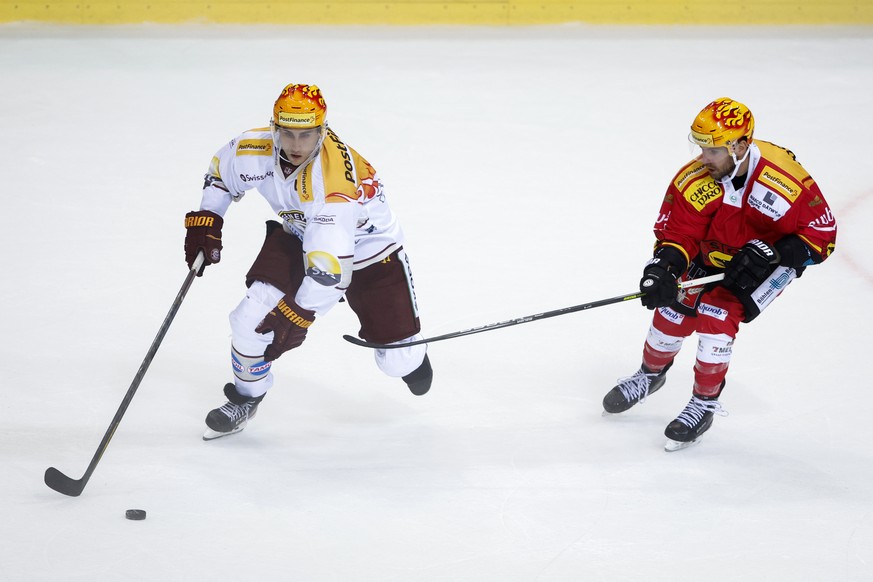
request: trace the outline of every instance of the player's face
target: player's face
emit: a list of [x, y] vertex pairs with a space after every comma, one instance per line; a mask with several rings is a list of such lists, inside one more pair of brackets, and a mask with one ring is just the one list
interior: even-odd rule
[[734, 169], [735, 165], [734, 161], [726, 147], [705, 147], [701, 149], [701, 160], [711, 177], [716, 180], [720, 180], [731, 173]]
[[298, 166], [306, 160], [318, 144], [321, 133], [321, 128], [291, 129], [283, 128], [278, 131], [281, 148], [284, 153], [284, 157], [294, 165]]

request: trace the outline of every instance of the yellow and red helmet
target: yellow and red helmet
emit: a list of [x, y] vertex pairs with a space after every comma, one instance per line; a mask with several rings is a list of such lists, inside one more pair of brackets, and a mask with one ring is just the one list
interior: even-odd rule
[[272, 122], [276, 128], [303, 129], [324, 126], [327, 106], [319, 88], [315, 85], [297, 84], [289, 84], [283, 90], [274, 105]]
[[745, 138], [751, 144], [754, 127], [754, 119], [749, 109], [743, 104], [726, 97], [722, 97], [712, 102], [700, 111], [692, 123], [689, 139], [693, 144], [706, 148], [725, 147], [731, 152], [734, 146], [740, 139]]

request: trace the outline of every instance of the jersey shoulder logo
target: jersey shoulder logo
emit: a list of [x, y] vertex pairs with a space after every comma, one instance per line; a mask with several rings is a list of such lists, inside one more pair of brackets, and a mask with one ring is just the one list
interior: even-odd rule
[[247, 155], [272, 156], [273, 152], [273, 144], [271, 139], [243, 139], [237, 144], [236, 153], [237, 156]]
[[678, 172], [673, 181], [673, 185], [678, 191], [682, 192], [687, 186], [690, 181], [705, 175], [708, 173], [705, 168], [699, 160], [694, 160], [685, 166]]
[[811, 188], [815, 182], [797, 160], [793, 152], [780, 146], [766, 141], [756, 140], [755, 143], [762, 155], [761, 169], [754, 180], [793, 203], [800, 195], [804, 188]]

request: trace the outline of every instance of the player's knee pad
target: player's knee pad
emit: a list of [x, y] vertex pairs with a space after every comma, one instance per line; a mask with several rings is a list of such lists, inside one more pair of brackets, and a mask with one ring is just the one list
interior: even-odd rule
[[698, 345], [697, 360], [706, 364], [728, 364], [732, 356], [732, 349], [734, 338], [727, 334], [718, 334], [698, 333]]
[[[403, 377], [411, 373], [421, 366], [426, 356], [427, 348], [425, 344], [420, 344], [414, 346], [384, 350], [374, 350], [374, 355], [376, 363], [380, 370], [387, 375], [393, 377]], [[417, 340], [423, 337], [419, 334], [395, 343], [400, 344]]]
[[229, 316], [232, 333], [231, 362], [238, 390], [249, 396], [260, 396], [270, 388], [273, 382], [270, 362], [265, 362], [263, 356], [266, 346], [271, 343], [273, 334], [260, 334], [254, 331], [257, 326], [283, 295], [281, 291], [271, 285], [256, 280], [247, 291], [246, 296]]
[[697, 358], [694, 367], [694, 395], [717, 398], [721, 392], [729, 368], [732, 351], [733, 338], [726, 334], [709, 334], [703, 333], [699, 335]]
[[257, 326], [284, 295], [282, 291], [266, 283], [255, 281], [248, 290], [245, 297], [229, 315], [234, 345], [242, 354], [263, 354], [264, 347], [270, 344], [273, 338], [272, 333], [262, 335], [254, 331]]
[[653, 324], [649, 330], [646, 341], [648, 347], [657, 352], [675, 353], [679, 351], [683, 344], [685, 337], [669, 335], [658, 329]]

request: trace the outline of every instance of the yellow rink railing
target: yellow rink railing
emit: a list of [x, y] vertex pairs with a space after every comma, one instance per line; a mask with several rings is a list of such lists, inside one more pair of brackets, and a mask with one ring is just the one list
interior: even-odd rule
[[31, 21], [66, 24], [199, 23], [241, 24], [360, 25], [537, 25], [576, 22], [593, 24], [646, 25], [868, 25], [873, 24], [873, 0], [446, 0], [388, 0], [381, 2], [366, 0], [307, 1], [295, 0], [215, 0], [207, 1], [167, 0], [140, 1], [126, 0], [0, 0], [0, 22]]

